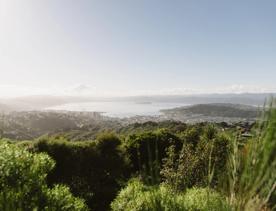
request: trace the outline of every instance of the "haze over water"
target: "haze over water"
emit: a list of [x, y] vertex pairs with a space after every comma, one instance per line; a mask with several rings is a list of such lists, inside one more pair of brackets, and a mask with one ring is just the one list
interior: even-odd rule
[[140, 103], [134, 102], [115, 102], [112, 101], [108, 102], [94, 102], [76, 103], [72, 103], [46, 108], [52, 110], [78, 111], [101, 112], [105, 115], [111, 117], [116, 117], [121, 118], [137, 116], [157, 116], [163, 114], [159, 111], [163, 109], [167, 109], [189, 105], [184, 103], [164, 102], [144, 102]]

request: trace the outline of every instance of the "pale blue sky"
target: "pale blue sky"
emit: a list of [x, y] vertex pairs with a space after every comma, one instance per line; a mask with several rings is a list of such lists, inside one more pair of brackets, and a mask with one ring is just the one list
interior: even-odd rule
[[113, 95], [169, 93], [253, 91], [276, 91], [276, 0], [138, 0], [15, 0], [0, 0], [0, 95], [60, 93], [67, 93], [80, 91], [87, 93]]

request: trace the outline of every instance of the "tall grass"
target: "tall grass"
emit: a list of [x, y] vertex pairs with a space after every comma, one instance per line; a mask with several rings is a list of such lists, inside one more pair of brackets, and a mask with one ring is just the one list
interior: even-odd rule
[[[232, 152], [230, 153], [228, 170], [229, 172], [229, 192], [230, 202], [237, 211], [245, 210], [254, 211], [267, 209], [268, 203], [273, 193], [275, 194], [276, 178], [276, 100], [272, 98], [264, 105], [264, 110], [260, 118], [257, 122], [254, 136], [246, 144], [242, 150], [239, 150], [239, 142], [237, 138], [233, 140]], [[272, 209], [275, 209], [271, 203]]]

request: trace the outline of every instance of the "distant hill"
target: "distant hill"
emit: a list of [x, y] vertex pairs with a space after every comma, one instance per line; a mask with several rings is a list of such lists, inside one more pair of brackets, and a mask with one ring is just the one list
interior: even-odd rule
[[0, 103], [0, 112], [9, 112], [13, 110], [12, 108], [7, 105], [3, 104]]
[[20, 140], [24, 140], [37, 138], [42, 135], [48, 134], [63, 133], [67, 132], [74, 133], [78, 131], [81, 136], [85, 136], [84, 131], [88, 133], [91, 138], [93, 133], [94, 137], [99, 131], [104, 130], [115, 129], [121, 126], [119, 123], [120, 122], [110, 121], [98, 113], [90, 112], [72, 112], [36, 111], [24, 111], [18, 112], [14, 111], [12, 112], [3, 113], [0, 117], [0, 131], [3, 131], [3, 137], [13, 139]]
[[165, 110], [161, 110], [165, 115], [171, 118], [183, 121], [196, 121], [194, 122], [203, 121], [210, 121], [219, 122], [223, 121], [227, 122], [248, 121], [254, 121], [258, 114], [258, 107], [246, 105], [239, 104], [221, 103], [213, 103], [209, 104], [199, 104], [191, 106], [182, 107], [171, 109]]
[[0, 99], [0, 104], [4, 104], [10, 107], [14, 110], [20, 111], [41, 110], [49, 107], [62, 105], [69, 103], [92, 102], [134, 102], [140, 104], [163, 103], [181, 103], [189, 105], [199, 104], [222, 103], [244, 104], [251, 105], [259, 106], [264, 104], [265, 99], [271, 96], [276, 96], [276, 93], [243, 93], [239, 94], [206, 94], [184, 95], [166, 95], [140, 96], [118, 97], [90, 97], [78, 96], [80, 97], [72, 96], [52, 96], [48, 95], [42, 96], [43, 95], [21, 97], [6, 99]]
[[178, 108], [167, 110], [169, 112], [176, 112], [183, 113], [198, 114], [207, 116], [218, 117], [216, 116], [223, 117], [230, 117], [251, 118], [255, 118], [257, 115], [258, 111], [257, 107], [250, 106], [246, 105], [237, 104], [221, 103], [216, 103], [214, 104], [201, 104], [185, 107]]

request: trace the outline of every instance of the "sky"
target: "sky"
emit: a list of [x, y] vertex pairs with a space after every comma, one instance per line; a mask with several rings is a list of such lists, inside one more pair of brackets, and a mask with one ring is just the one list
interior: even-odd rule
[[176, 94], [242, 92], [276, 92], [276, 0], [76, 0], [0, 0], [0, 97], [43, 94], [66, 95], [120, 96], [127, 95]]

